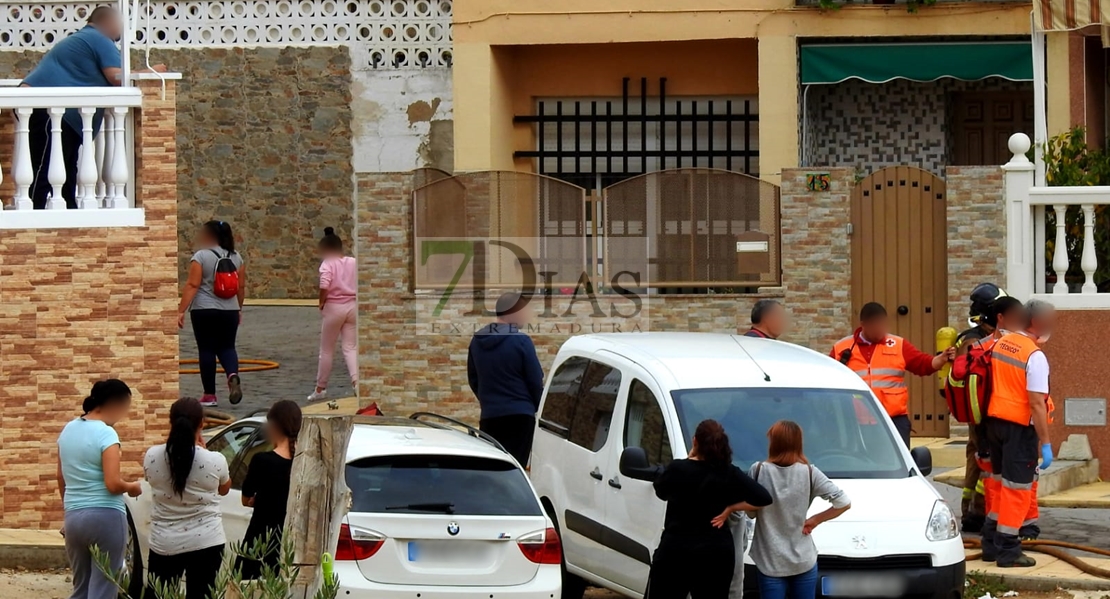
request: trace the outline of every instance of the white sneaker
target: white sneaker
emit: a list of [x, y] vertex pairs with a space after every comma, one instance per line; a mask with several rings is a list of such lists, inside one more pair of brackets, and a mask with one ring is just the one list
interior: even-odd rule
[[311, 402], [315, 401], [319, 401], [323, 400], [327, 398], [327, 390], [326, 389], [318, 391], [315, 391], [307, 397], [307, 401]]

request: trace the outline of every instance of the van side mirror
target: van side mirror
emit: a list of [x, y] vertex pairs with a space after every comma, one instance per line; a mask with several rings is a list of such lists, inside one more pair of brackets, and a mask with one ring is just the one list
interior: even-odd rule
[[646, 452], [643, 448], [634, 446], [625, 448], [620, 456], [619, 465], [620, 474], [633, 479], [652, 482], [658, 477], [661, 472], [661, 468], [651, 466], [648, 460]]
[[926, 447], [916, 447], [911, 450], [911, 457], [921, 472], [923, 476], [929, 476], [933, 470], [931, 451]]

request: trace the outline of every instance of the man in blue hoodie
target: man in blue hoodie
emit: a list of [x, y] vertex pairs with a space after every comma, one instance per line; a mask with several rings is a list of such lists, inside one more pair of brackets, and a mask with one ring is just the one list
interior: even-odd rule
[[495, 306], [497, 320], [477, 331], [470, 342], [468, 354], [468, 381], [480, 404], [480, 429], [494, 438], [523, 466], [527, 466], [532, 447], [535, 425], [535, 417], [543, 391], [543, 373], [532, 339], [521, 330], [529, 321], [528, 297], [513, 292], [500, 295]]

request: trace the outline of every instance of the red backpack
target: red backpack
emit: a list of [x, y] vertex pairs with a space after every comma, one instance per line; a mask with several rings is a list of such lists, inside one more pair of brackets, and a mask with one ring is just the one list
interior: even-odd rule
[[944, 394], [952, 417], [959, 422], [976, 425], [981, 423], [986, 416], [991, 392], [991, 366], [993, 345], [996, 341], [993, 337], [972, 342], [965, 354], [957, 357], [954, 361], [944, 389]]
[[212, 251], [218, 258], [214, 269], [213, 288], [213, 294], [217, 297], [223, 299], [229, 299], [238, 296], [240, 281], [236, 265], [230, 258], [231, 254], [222, 255], [214, 249]]

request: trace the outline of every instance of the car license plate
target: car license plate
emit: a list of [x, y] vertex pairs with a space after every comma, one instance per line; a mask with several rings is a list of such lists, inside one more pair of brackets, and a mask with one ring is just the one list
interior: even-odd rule
[[445, 543], [432, 541], [428, 542], [410, 541], [408, 545], [408, 561], [416, 563], [433, 563], [441, 565], [456, 565], [463, 562], [467, 556], [465, 549], [458, 542], [453, 543], [449, 542]]
[[848, 574], [821, 577], [821, 594], [828, 597], [897, 597], [903, 595], [905, 590], [905, 580], [901, 576], [893, 575], [863, 574]]

